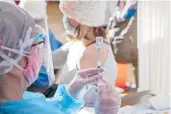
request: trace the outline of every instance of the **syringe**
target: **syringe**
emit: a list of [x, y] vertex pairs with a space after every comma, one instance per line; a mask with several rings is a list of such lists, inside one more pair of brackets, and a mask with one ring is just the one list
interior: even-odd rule
[[[101, 56], [100, 52], [101, 54], [101, 50], [103, 46], [103, 37], [96, 37], [96, 45], [98, 53], [97, 63], [98, 73], [99, 77], [100, 75], [101, 61], [100, 54]], [[96, 91], [98, 92], [98, 83], [93, 83], [92, 86], [95, 90]]]
[[101, 64], [101, 60], [100, 56], [101, 50], [103, 46], [103, 37], [96, 37], [96, 45], [98, 53], [97, 67], [99, 69], [98, 73], [100, 76], [100, 70]]

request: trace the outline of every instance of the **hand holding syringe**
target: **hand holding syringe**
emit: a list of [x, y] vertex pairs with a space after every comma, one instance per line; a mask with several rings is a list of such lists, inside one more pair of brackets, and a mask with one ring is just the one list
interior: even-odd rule
[[[103, 37], [96, 37], [96, 45], [98, 53], [97, 63], [97, 67], [99, 70], [98, 71], [98, 75], [101, 76], [100, 72], [101, 64], [101, 60], [100, 56], [101, 54], [101, 50], [103, 46]], [[98, 93], [98, 83], [95, 84], [94, 83], [92, 87], [94, 87]]]
[[[100, 71], [101, 65], [101, 56], [100, 58], [102, 48], [103, 46], [103, 37], [99, 37], [101, 36], [97, 37], [96, 38], [96, 47], [98, 52], [97, 65], [98, 71], [98, 75], [101, 76]], [[92, 86], [98, 93], [98, 81], [97, 83], [93, 83]], [[101, 78], [102, 78], [103, 77], [101, 77]]]

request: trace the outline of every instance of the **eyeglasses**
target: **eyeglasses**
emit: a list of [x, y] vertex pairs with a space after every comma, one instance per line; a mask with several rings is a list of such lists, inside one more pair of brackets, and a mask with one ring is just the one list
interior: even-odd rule
[[35, 37], [36, 43], [34, 43], [30, 46], [32, 47], [37, 46], [43, 44], [45, 44], [45, 37], [47, 37], [43, 34], [40, 34]]
[[45, 44], [45, 39], [42, 39], [44, 40], [37, 43], [32, 44], [31, 47], [38, 46], [38, 45]]

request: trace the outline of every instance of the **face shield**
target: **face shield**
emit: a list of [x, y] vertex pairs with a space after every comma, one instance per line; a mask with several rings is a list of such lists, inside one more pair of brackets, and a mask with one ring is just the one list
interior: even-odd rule
[[[39, 74], [41, 73], [44, 74], [47, 80], [46, 80], [48, 84], [47, 86], [49, 86], [53, 83], [55, 79], [53, 65], [51, 49], [51, 47], [49, 35], [49, 30], [47, 20], [47, 15], [46, 10], [47, 4], [45, 0], [39, 1], [29, 1], [23, 0], [22, 2], [21, 0], [19, 6], [29, 13], [34, 19], [36, 24], [42, 26], [44, 30], [45, 34], [44, 43], [44, 47], [41, 53], [42, 53], [43, 59], [43, 63]], [[38, 80], [39, 80], [39, 76], [40, 77], [39, 75]]]
[[[49, 31], [47, 21], [47, 17], [45, 17], [41, 19], [37, 19], [35, 20], [36, 24], [43, 27], [42, 31], [44, 32], [41, 32], [45, 34], [44, 43], [44, 47], [42, 51], [41, 51], [43, 59], [43, 63], [41, 69], [40, 68], [40, 73], [45, 74], [46, 74], [47, 78], [46, 76], [48, 82], [45, 83], [48, 83], [44, 85], [49, 86], [54, 82], [55, 79], [54, 72], [52, 57], [51, 47], [49, 35]], [[42, 35], [44, 34], [40, 34], [40, 36]]]

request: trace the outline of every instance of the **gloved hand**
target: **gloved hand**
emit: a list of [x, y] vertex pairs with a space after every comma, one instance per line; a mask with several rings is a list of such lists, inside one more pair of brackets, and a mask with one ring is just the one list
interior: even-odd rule
[[[68, 90], [72, 97], [74, 97], [76, 99], [82, 99], [88, 90], [87, 88], [89, 88], [86, 86], [91, 86], [91, 84], [99, 80], [100, 78], [99, 74], [98, 76], [99, 70], [98, 68], [91, 68], [89, 69], [79, 70], [76, 74], [72, 81], [68, 84]], [[101, 73], [105, 71], [105, 69], [104, 68], [100, 68], [100, 71]]]
[[118, 111], [120, 107], [121, 99], [120, 95], [119, 94], [115, 89], [113, 86], [103, 79], [100, 79], [98, 89], [98, 96], [96, 100], [94, 105], [95, 109], [95, 114], [117, 114]]
[[66, 63], [68, 54], [69, 54], [69, 50], [67, 49], [60, 48], [56, 50], [57, 51], [52, 52], [52, 56], [54, 68], [57, 69], [62, 68], [65, 63]]

